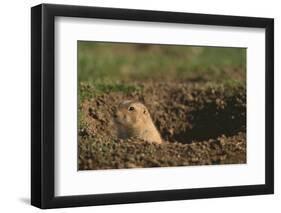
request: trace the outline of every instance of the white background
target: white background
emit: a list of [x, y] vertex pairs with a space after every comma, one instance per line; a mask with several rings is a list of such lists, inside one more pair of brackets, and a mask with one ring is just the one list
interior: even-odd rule
[[[38, 212], [39, 210], [28, 205], [29, 201], [30, 192], [30, 7], [37, 4], [41, 3], [41, 1], [29, 0], [31, 1], [5, 1], [1, 2], [1, 9], [0, 56], [1, 60], [0, 83], [1, 104], [0, 105], [0, 125], [1, 132], [0, 136], [1, 148], [0, 160], [1, 164], [0, 187], [0, 212], [12, 212], [16, 211], [27, 212]], [[193, 12], [234, 15], [254, 16], [275, 17], [275, 53], [276, 57], [275, 68], [275, 109], [281, 109], [281, 85], [280, 87], [281, 77], [280, 72], [277, 71], [281, 69], [281, 63], [277, 60], [280, 56], [281, 50], [280, 40], [281, 36], [281, 18], [279, 1], [273, 1], [269, 0], [260, 2], [254, 1], [237, 0], [233, 1], [216, 0], [208, 1], [185, 1], [173, 0], [147, 1], [143, 0], [135, 1], [128, 0], [118, 1], [110, 0], [104, 1], [84, 0], [76, 1], [72, 0], [48, 1], [44, 3], [79, 4], [86, 5], [131, 8]], [[177, 212], [236, 212], [276, 212], [281, 206], [281, 171], [280, 167], [281, 157], [280, 145], [281, 135], [280, 110], [275, 110], [275, 128], [276, 132], [275, 139], [275, 166], [276, 170], [275, 195], [229, 198], [209, 199], [186, 201], [160, 202], [156, 203], [121, 205], [51, 210], [57, 212], [73, 212], [77, 211], [82, 212], [141, 212], [145, 211], [166, 212], [178, 211]]]

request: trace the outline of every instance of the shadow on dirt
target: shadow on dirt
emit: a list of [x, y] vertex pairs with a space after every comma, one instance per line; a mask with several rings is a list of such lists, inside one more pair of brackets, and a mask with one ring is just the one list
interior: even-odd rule
[[[196, 110], [189, 113], [189, 120], [186, 121], [187, 126], [185, 131], [175, 133], [169, 140], [185, 143], [190, 143], [193, 141], [199, 141], [211, 139], [214, 139], [222, 135], [231, 136], [236, 134], [241, 131], [246, 131], [246, 115], [244, 107], [235, 107], [235, 103], [228, 103], [228, 107], [219, 109], [215, 103], [208, 103], [201, 109]], [[168, 136], [164, 134], [164, 138]]]

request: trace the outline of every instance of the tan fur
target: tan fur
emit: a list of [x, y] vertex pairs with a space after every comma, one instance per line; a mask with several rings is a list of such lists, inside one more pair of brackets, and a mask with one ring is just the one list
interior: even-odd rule
[[127, 100], [129, 101], [124, 101], [120, 103], [117, 107], [116, 111], [114, 114], [114, 120], [117, 126], [118, 134], [119, 137], [125, 139], [132, 137], [136, 137], [152, 143], [156, 143], [161, 144], [162, 140], [160, 135], [152, 120], [150, 115], [146, 107], [141, 103]]

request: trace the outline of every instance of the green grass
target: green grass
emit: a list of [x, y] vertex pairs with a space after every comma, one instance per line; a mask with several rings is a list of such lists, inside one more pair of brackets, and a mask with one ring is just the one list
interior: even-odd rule
[[[129, 89], [120, 87], [120, 83], [147, 80], [168, 80], [178, 79], [185, 80], [203, 78], [215, 82], [222, 82], [231, 81], [237, 79], [237, 73], [233, 78], [233, 72], [239, 70], [238, 80], [245, 80], [246, 72], [246, 48], [230, 48], [204, 47], [165, 45], [151, 45], [137, 44], [115, 43], [94, 42], [78, 41], [78, 70], [79, 82], [86, 82], [93, 83], [98, 86], [100, 91], [108, 90], [108, 86], [112, 84], [110, 89], [117, 90]], [[105, 83], [107, 86], [100, 86]]]
[[131, 84], [112, 83], [105, 83], [107, 82], [102, 83], [98, 82], [100, 83], [83, 83], [79, 84], [79, 89], [78, 87], [79, 93], [78, 92], [79, 98], [79, 100], [82, 101], [86, 99], [90, 99], [95, 97], [103, 93], [116, 92], [121, 92], [125, 94], [128, 94], [135, 91], [140, 91], [142, 90], [142, 86], [141, 85]]

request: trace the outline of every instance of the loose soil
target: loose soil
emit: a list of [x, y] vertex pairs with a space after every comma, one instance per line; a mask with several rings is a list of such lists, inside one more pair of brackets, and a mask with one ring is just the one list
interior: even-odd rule
[[[79, 170], [130, 168], [178, 166], [201, 165], [230, 164], [239, 164], [246, 163], [246, 90], [244, 86], [235, 86], [209, 85], [205, 83], [167, 82], [163, 83], [151, 82], [139, 82], [134, 84], [141, 89], [125, 93], [123, 92], [106, 92], [98, 95], [93, 98], [85, 99], [79, 105], [80, 120], [78, 132], [78, 139], [79, 155], [78, 164]], [[165, 142], [161, 145], [149, 143], [136, 138], [132, 138], [125, 140], [117, 138], [116, 133], [116, 129], [112, 119], [112, 115], [115, 107], [121, 100], [135, 100], [140, 101], [146, 105], [156, 126]], [[89, 89], [90, 85], [82, 84], [81, 89]]]

